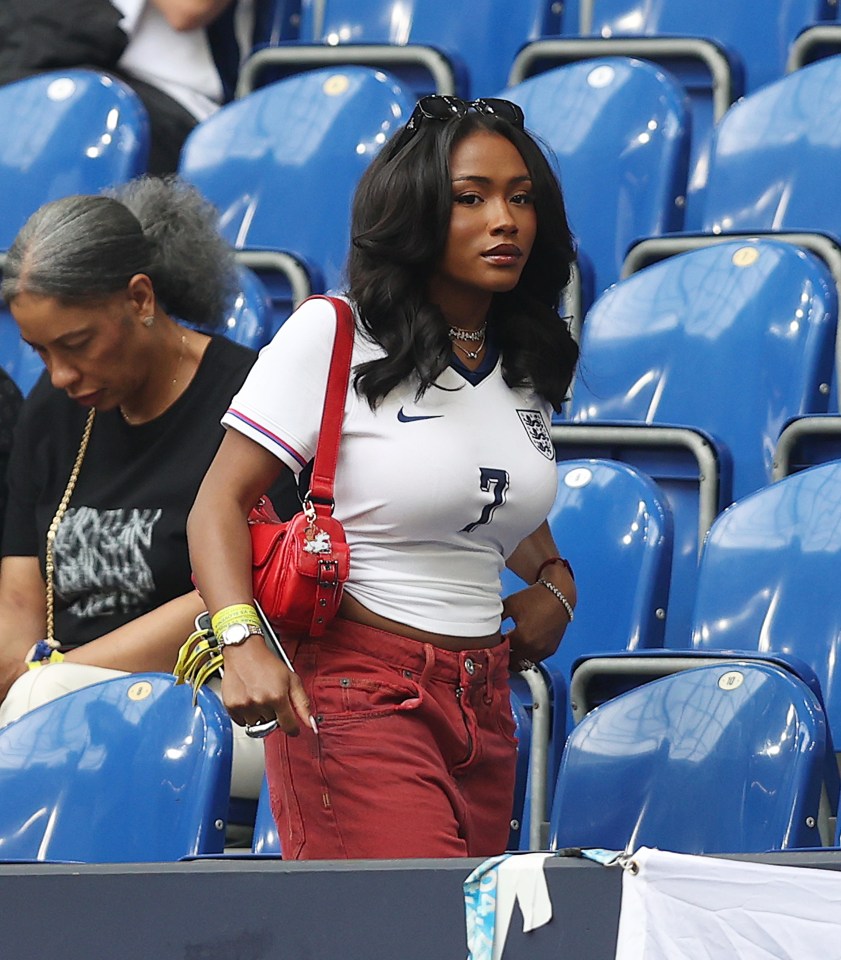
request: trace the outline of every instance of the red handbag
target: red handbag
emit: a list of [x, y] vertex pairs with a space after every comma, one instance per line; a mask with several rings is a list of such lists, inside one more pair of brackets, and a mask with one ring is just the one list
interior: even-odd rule
[[349, 550], [341, 523], [333, 517], [333, 488], [345, 399], [348, 387], [353, 340], [353, 316], [346, 301], [323, 296], [333, 304], [337, 317], [337, 326], [310, 488], [303, 501], [303, 510], [288, 521], [280, 521], [267, 497], [263, 497], [252, 510], [248, 519], [252, 542], [254, 596], [270, 622], [283, 630], [321, 636], [337, 612], [349, 573]]

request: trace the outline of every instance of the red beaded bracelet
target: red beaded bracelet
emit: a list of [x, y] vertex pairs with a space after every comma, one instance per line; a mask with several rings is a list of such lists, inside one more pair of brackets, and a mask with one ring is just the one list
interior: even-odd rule
[[540, 579], [545, 568], [554, 563], [560, 563], [564, 565], [569, 572], [573, 580], [576, 578], [569, 562], [565, 558], [558, 556], [554, 556], [545, 560], [540, 566], [537, 572], [536, 581]]

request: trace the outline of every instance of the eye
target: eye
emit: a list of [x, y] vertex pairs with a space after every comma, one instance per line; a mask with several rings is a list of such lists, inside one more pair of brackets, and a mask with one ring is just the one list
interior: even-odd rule
[[75, 339], [69, 342], [66, 342], [62, 345], [64, 350], [70, 353], [78, 352], [86, 348], [90, 342], [90, 337], [86, 336], [79, 339]]
[[467, 206], [474, 205], [479, 203], [483, 200], [477, 193], [468, 193], [466, 194], [461, 194], [454, 197], [454, 203]]
[[520, 205], [526, 205], [533, 204], [534, 200], [533, 194], [531, 192], [525, 191], [516, 194], [511, 198], [511, 202]]

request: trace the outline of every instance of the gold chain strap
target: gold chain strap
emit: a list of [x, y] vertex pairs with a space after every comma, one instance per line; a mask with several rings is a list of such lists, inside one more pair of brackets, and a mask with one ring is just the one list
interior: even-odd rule
[[54, 583], [54, 546], [58, 528], [66, 512], [79, 475], [91, 433], [96, 409], [92, 407], [88, 414], [78, 451], [66, 488], [48, 529], [46, 537], [45, 571], [46, 585], [46, 640], [50, 647], [56, 648], [60, 645], [54, 638], [54, 608], [55, 604]]

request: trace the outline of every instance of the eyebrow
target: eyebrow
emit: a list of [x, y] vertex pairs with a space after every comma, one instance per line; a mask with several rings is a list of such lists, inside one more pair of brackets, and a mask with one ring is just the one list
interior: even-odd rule
[[[493, 178], [479, 175], [466, 175], [458, 177], [454, 177], [451, 182], [454, 184], [459, 182], [468, 181], [489, 185], [493, 182]], [[510, 179], [509, 184], [512, 184], [533, 181], [530, 175], [521, 175]]]

